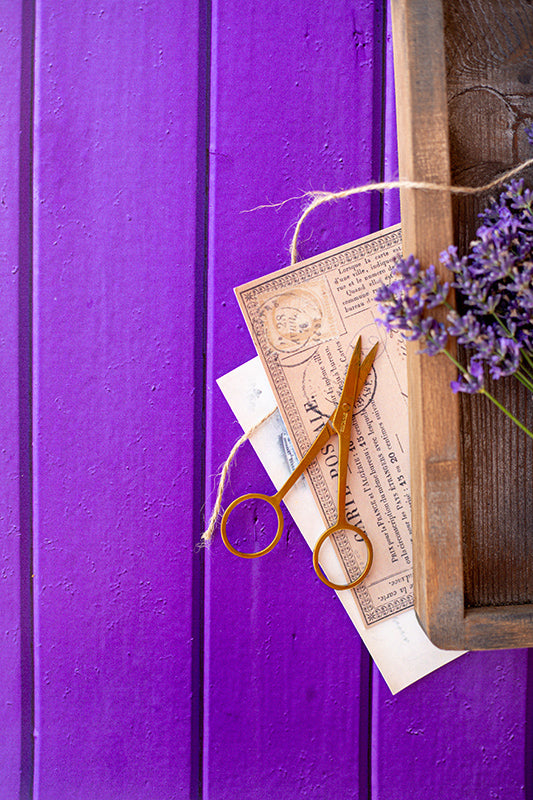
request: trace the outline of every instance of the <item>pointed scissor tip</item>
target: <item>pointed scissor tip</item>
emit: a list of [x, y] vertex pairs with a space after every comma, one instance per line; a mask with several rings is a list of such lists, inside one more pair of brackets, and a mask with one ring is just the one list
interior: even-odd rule
[[372, 368], [379, 346], [379, 342], [377, 342], [371, 349], [363, 361], [360, 367], [356, 392], [356, 397], [358, 397], [362, 390]]

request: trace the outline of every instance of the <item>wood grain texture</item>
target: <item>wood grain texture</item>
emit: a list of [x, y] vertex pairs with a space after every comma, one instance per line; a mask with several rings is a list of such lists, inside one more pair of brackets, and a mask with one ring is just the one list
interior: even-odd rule
[[[413, 511], [413, 558], [417, 612], [428, 635], [438, 645], [443, 645], [442, 630], [454, 636], [459, 636], [463, 607], [462, 561], [460, 529], [460, 441], [458, 400], [447, 387], [456, 372], [445, 359], [419, 355], [415, 344], [408, 348], [408, 368], [410, 415], [411, 481]], [[450, 185], [450, 171], [448, 147], [442, 7], [440, 0], [429, 2], [406, 2], [396, 0], [392, 3], [399, 142], [399, 166], [401, 178]], [[438, 263], [438, 255], [452, 240], [452, 221], [449, 193], [424, 190], [402, 190], [402, 225], [405, 254], [415, 253], [423, 265]]]
[[[444, 3], [448, 104], [450, 111], [450, 147], [453, 182], [479, 185], [531, 156], [524, 128], [533, 120], [533, 10], [530, 3], [518, 0], [504, 4], [477, 0]], [[533, 443], [484, 398], [463, 398], [461, 403], [462, 427], [462, 468], [464, 536], [465, 603], [467, 607], [502, 606], [533, 603]], [[455, 241], [463, 248], [474, 238], [480, 212], [490, 199], [486, 195], [454, 202]], [[492, 383], [489, 390], [533, 430], [533, 409], [530, 396], [514, 379]], [[528, 641], [533, 643], [533, 619]], [[532, 172], [523, 176], [531, 184]]]
[[35, 158], [36, 230], [34, 274], [35, 560], [38, 618], [36, 622], [36, 795], [44, 800], [127, 800], [189, 797], [191, 769], [192, 613], [195, 447], [202, 447], [195, 424], [195, 345], [201, 309], [195, 310], [196, 193], [198, 92], [198, 4], [78, 2], [76, 8], [42, 0], [37, 21]]
[[[472, 653], [453, 662], [393, 697], [375, 667], [372, 681], [371, 774], [370, 797], [374, 800], [425, 800], [430, 797], [454, 796], [480, 798], [494, 794], [503, 798], [530, 796], [531, 787], [528, 752], [531, 730], [528, 721], [531, 717], [530, 662], [524, 650], [494, 653]], [[396, 137], [385, 140], [386, 158], [391, 167], [391, 176], [396, 174], [394, 165]], [[385, 225], [396, 221], [385, 212]]]
[[[328, 189], [354, 185], [378, 178], [382, 161], [383, 15], [380, 5], [344, 2], [329, 7], [302, 3], [224, 3], [214, 9], [210, 205], [211, 210], [208, 351], [208, 489], [211, 494], [217, 468], [240, 433], [213, 379], [255, 354], [232, 291], [235, 285], [288, 265], [290, 236], [302, 203], [242, 213], [265, 202], [286, 200], [309, 188]], [[368, 796], [370, 659], [338, 600], [314, 575], [309, 549], [295, 527], [288, 524], [284, 541], [268, 556], [252, 562], [235, 559], [216, 539], [208, 553], [206, 635], [208, 660], [204, 794], [211, 800], [261, 800], [266, 797], [361, 798]], [[379, 198], [367, 198], [315, 211], [302, 232], [300, 255], [306, 257], [380, 228]], [[270, 491], [269, 484], [255, 458], [244, 450], [238, 455], [225, 503], [244, 491]], [[250, 513], [249, 528], [261, 527], [261, 517]]]

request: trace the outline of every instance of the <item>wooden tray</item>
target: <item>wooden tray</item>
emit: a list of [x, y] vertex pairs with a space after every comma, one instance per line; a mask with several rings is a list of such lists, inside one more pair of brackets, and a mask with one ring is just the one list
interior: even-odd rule
[[[408, 355], [412, 465], [413, 521], [416, 612], [425, 631], [437, 646], [448, 649], [478, 649], [533, 646], [533, 442], [483, 397], [452, 394], [449, 384], [456, 372], [445, 357], [420, 356], [414, 344]], [[531, 156], [524, 128], [533, 118], [533, 6], [524, 0], [392, 0], [400, 167], [400, 177], [446, 184], [480, 185]], [[453, 201], [448, 193], [405, 189], [401, 198], [405, 253], [415, 253], [423, 264], [438, 263], [438, 253], [454, 242], [463, 249], [475, 235], [478, 213], [487, 203], [488, 195]], [[491, 391], [533, 429], [533, 402], [511, 378], [494, 384]], [[530, 186], [532, 173], [523, 173]]]

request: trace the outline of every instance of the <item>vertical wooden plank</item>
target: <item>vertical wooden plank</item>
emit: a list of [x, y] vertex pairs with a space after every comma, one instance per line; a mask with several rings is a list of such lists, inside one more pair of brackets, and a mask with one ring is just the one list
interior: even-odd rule
[[[477, 621], [488, 621], [494, 611], [480, 611], [489, 606], [508, 606], [500, 611], [500, 644], [510, 645], [514, 609], [508, 607], [524, 604], [528, 630], [533, 620], [533, 480], [533, 442], [485, 398], [461, 396], [461, 469], [463, 536], [464, 605], [468, 609], [464, 639], [469, 647], [489, 646], [495, 635], [483, 636]], [[530, 49], [533, 30], [533, 10], [530, 4], [517, 0], [502, 4], [488, 0], [463, 0], [459, 2], [443, 2], [452, 177], [453, 181], [479, 186], [530, 157], [531, 151], [524, 128], [533, 121], [533, 95], [529, 86], [530, 74], [522, 53]], [[498, 196], [499, 189], [468, 198], [453, 198], [455, 244], [465, 253], [480, 224], [479, 214], [488, 206], [491, 196]], [[487, 390], [527, 426], [533, 426], [533, 406], [530, 393], [514, 379], [487, 382]], [[466, 34], [471, 44], [467, 57], [460, 45]], [[520, 175], [530, 187], [533, 182], [533, 170]], [[533, 644], [532, 636], [517, 640], [521, 646]], [[471, 608], [481, 609], [474, 614], [470, 624]], [[479, 120], [490, 120], [490, 124], [479, 126]], [[487, 438], [491, 443], [490, 449], [485, 446]], [[524, 628], [517, 619], [517, 629]]]
[[13, 2], [2, 6], [0, 13], [0, 158], [1, 165], [0, 230], [0, 372], [2, 383], [2, 413], [0, 417], [0, 583], [1, 591], [0, 614], [0, 670], [2, 677], [0, 688], [0, 785], [4, 797], [27, 797], [28, 781], [31, 777], [32, 697], [31, 593], [30, 582], [31, 534], [28, 524], [30, 506], [28, 464], [30, 445], [29, 411], [27, 385], [29, 364], [27, 328], [19, 333], [19, 319], [27, 323], [29, 310], [28, 298], [30, 238], [29, 155], [30, 131], [28, 111], [32, 107], [29, 91], [32, 67], [28, 52], [31, 41], [31, 26], [26, 25], [24, 2]]
[[[425, 631], [436, 645], [451, 649], [527, 645], [530, 561], [527, 543], [533, 517], [530, 476], [533, 456], [531, 441], [485, 397], [453, 396], [448, 386], [457, 371], [452, 362], [418, 355], [414, 346], [408, 348], [408, 372], [410, 396], [415, 606]], [[401, 169], [408, 179], [450, 182], [450, 173], [461, 182], [479, 184], [521, 161], [528, 145], [524, 129], [533, 112], [529, 90], [524, 85], [521, 53], [528, 48], [533, 19], [530, 7], [520, 1], [506, 5], [475, 2], [461, 6], [440, 1], [407, 3], [398, 0], [394, 3]], [[449, 194], [410, 190], [403, 197], [404, 246], [407, 253], [414, 252], [423, 264], [438, 263], [439, 252], [455, 241], [460, 252], [478, 225], [477, 213], [489, 196], [451, 202]], [[516, 381], [506, 380], [486, 389], [527, 424], [533, 416], [526, 394]], [[490, 121], [479, 133], [479, 120]], [[459, 347], [459, 361], [467, 358]]]
[[[392, 21], [390, 3], [389, 0], [386, 4], [386, 30], [384, 47], [385, 51], [384, 58], [385, 63], [383, 96], [384, 108], [383, 157], [384, 171], [383, 180], [388, 181], [397, 180], [399, 175], [398, 158], [398, 148], [396, 110], [396, 100], [394, 70], [394, 59]], [[388, 190], [384, 195], [383, 223], [385, 227], [401, 222], [400, 203], [400, 195], [398, 190]]]
[[151, 798], [189, 798], [191, 766], [191, 610], [195, 471], [194, 410], [196, 315], [195, 250], [198, 89], [198, 3], [78, 1], [75, 12], [68, 4], [39, 0], [37, 21], [36, 197], [34, 360], [36, 590], [38, 594], [36, 702], [37, 706], [36, 796], [43, 800], [133, 800]]
[[[286, 200], [308, 189], [336, 189], [380, 178], [381, 160], [383, 13], [380, 5], [356, 1], [326, 5], [302, 3], [214, 3], [213, 12], [211, 107], [211, 146], [208, 351], [208, 486], [211, 492], [216, 471], [240, 432], [213, 381], [254, 354], [232, 293], [233, 286], [286, 265], [292, 224], [296, 221], [302, 202], [243, 213], [261, 204]], [[263, 559], [245, 563], [226, 552], [218, 538], [207, 553], [206, 634], [205, 797], [211, 800], [257, 800], [267, 797], [359, 798], [367, 796], [370, 661], [337, 598], [314, 577], [309, 549], [291, 524], [283, 544]], [[380, 228], [380, 199], [367, 197], [316, 211], [303, 231], [299, 253], [302, 258]], [[260, 492], [270, 486], [254, 456], [244, 450], [238, 455], [226, 501], [249, 487]]]
[[[457, 373], [451, 361], [418, 353], [419, 346], [415, 343], [407, 346], [407, 365], [409, 400], [410, 446], [415, 607], [425, 631], [436, 645], [446, 645], [445, 631], [455, 634], [455, 648], [460, 640], [463, 610], [461, 538], [456, 532], [461, 529], [459, 399], [447, 388]], [[415, 2], [393, 0], [391, 4], [395, 56], [400, 172], [405, 179], [450, 185], [450, 168], [448, 146], [448, 114], [445, 89], [446, 69], [444, 49], [442, 3], [438, 0]], [[404, 253], [414, 253], [423, 265], [438, 264], [438, 254], [454, 241], [450, 193], [404, 188], [401, 193]], [[442, 561], [442, 549], [446, 549], [447, 559]], [[419, 80], [420, 75], [430, 76], [424, 81]]]

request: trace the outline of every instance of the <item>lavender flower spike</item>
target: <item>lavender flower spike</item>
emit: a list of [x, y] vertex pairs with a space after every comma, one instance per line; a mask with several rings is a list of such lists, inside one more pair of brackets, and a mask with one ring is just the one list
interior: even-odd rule
[[[450, 385], [454, 392], [483, 393], [527, 434], [533, 438], [533, 433], [506, 409], [483, 385], [486, 372], [493, 379], [514, 375], [533, 396], [533, 192], [524, 186], [524, 180], [512, 180], [480, 216], [481, 223], [467, 255], [459, 256], [457, 248], [453, 245], [439, 255], [440, 264], [450, 271], [451, 282], [441, 281], [433, 264], [424, 270], [413, 255], [396, 263], [390, 285], [381, 287], [376, 296], [385, 327], [390, 331], [397, 330], [408, 340], [423, 339], [422, 351], [432, 356], [442, 352], [456, 364], [461, 376]], [[450, 336], [464, 349], [469, 367], [463, 367], [445, 347]], [[431, 314], [432, 310], [442, 306], [448, 307], [447, 321], [444, 325]], [[456, 291], [457, 311], [447, 304], [449, 287]], [[525, 129], [530, 142], [533, 147], [533, 123]]]
[[454, 393], [463, 392], [472, 394], [481, 391], [483, 387], [483, 366], [481, 362], [474, 359], [472, 359], [469, 364], [469, 368], [464, 374], [460, 375], [456, 381], [452, 381], [450, 385]]

